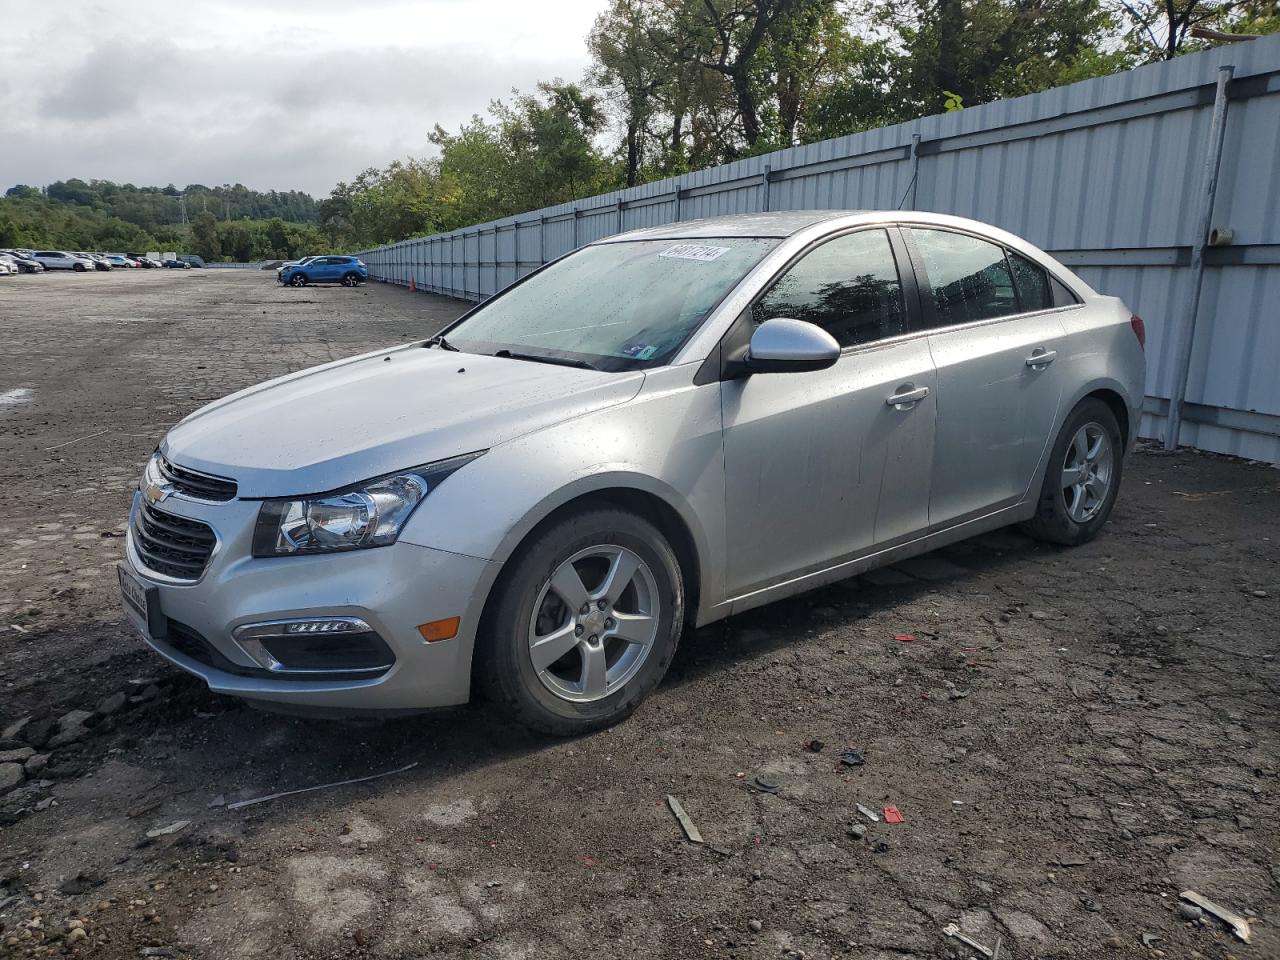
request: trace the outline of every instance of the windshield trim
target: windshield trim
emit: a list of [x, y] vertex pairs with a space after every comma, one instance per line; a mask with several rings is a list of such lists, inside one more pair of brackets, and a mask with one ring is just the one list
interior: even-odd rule
[[[641, 360], [608, 355], [574, 352], [542, 347], [520, 345], [520, 352], [529, 353], [540, 352], [549, 357], [586, 362], [600, 372], [609, 373], [644, 371], [663, 367], [701, 362], [701, 358], [681, 358], [687, 346], [718, 314], [721, 306], [785, 243], [785, 239], [770, 237], [749, 237], [727, 236], [698, 238], [703, 243], [719, 239], [775, 240], [774, 246], [764, 251], [760, 258], [747, 269], [745, 273], [727, 286], [720, 296], [707, 309], [701, 321], [690, 329], [663, 360]], [[543, 264], [477, 304], [437, 332], [435, 336], [446, 335], [481, 310], [548, 268], [570, 257], [597, 246], [652, 242], [655, 238], [637, 237], [633, 239], [603, 238], [570, 251]], [[509, 344], [450, 337], [450, 344], [468, 345], [475, 344], [483, 349], [477, 350], [462, 348], [463, 353], [492, 353], [496, 350], [514, 346]]]

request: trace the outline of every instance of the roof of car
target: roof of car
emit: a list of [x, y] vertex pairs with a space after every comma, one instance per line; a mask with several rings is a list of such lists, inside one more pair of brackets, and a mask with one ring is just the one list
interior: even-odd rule
[[862, 212], [851, 210], [794, 210], [763, 213], [742, 214], [678, 222], [631, 231], [607, 238], [604, 242], [611, 242], [650, 239], [684, 239], [739, 236], [746, 237], [786, 237], [818, 222]]

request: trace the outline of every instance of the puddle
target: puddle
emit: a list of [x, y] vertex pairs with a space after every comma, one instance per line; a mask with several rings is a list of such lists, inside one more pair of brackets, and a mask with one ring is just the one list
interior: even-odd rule
[[4, 392], [0, 392], [0, 412], [6, 407], [15, 406], [31, 402], [34, 397], [34, 390], [27, 388], [16, 388]]

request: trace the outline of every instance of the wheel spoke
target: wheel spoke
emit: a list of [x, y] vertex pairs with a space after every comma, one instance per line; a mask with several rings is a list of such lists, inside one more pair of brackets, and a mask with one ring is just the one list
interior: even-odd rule
[[578, 642], [573, 621], [571, 621], [563, 627], [544, 636], [534, 638], [530, 648], [531, 661], [537, 671], [545, 670], [571, 650]]
[[610, 605], [616, 605], [635, 574], [639, 564], [639, 558], [629, 550], [621, 549], [613, 559], [608, 572], [603, 582], [597, 590], [595, 596], [607, 600]]
[[1082, 484], [1085, 490], [1100, 502], [1106, 493], [1106, 485], [1103, 481], [1096, 477], [1091, 477]]
[[1085, 474], [1084, 467], [1080, 465], [1066, 467], [1062, 473], [1062, 484], [1064, 488], [1071, 487], [1081, 482]]
[[643, 644], [649, 642], [653, 635], [655, 627], [655, 618], [647, 614], [631, 614], [614, 611], [613, 616], [617, 624], [613, 632], [615, 636], [634, 644]]
[[576, 569], [571, 562], [565, 562], [554, 574], [550, 586], [571, 610], [575, 612], [588, 602], [588, 592], [581, 579]]
[[588, 645], [584, 644], [582, 648], [582, 667], [580, 679], [583, 695], [591, 697], [599, 697], [605, 693], [607, 682], [607, 663], [605, 651], [603, 645]]
[[1092, 463], [1099, 459], [1103, 452], [1106, 442], [1105, 432], [1099, 431], [1095, 440], [1090, 444], [1088, 444], [1087, 457], [1088, 461]]
[[1074, 460], [1077, 465], [1083, 465], [1088, 459], [1088, 447], [1087, 434], [1085, 429], [1081, 428], [1076, 434], [1073, 440], [1073, 450], [1075, 455]]
[[1073, 493], [1073, 501], [1069, 512], [1073, 519], [1077, 521], [1081, 521], [1086, 511], [1086, 492], [1084, 483], [1077, 483], [1072, 487]]

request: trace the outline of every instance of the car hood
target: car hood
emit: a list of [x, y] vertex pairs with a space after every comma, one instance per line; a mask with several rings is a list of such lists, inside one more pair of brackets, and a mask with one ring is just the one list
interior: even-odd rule
[[645, 380], [643, 373], [608, 373], [542, 363], [425, 348], [414, 344], [348, 359], [299, 372], [243, 390], [197, 410], [173, 428], [161, 444], [162, 452], [177, 465], [237, 480], [242, 497], [269, 497], [329, 491], [391, 472], [490, 447], [556, 423], [630, 400]]

